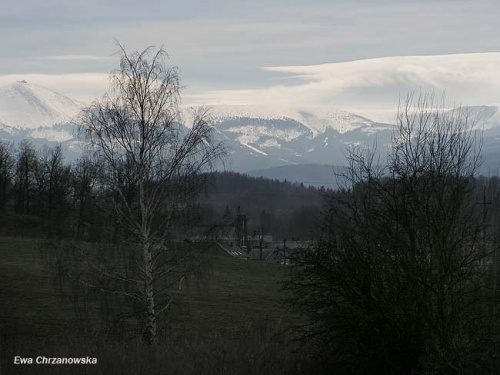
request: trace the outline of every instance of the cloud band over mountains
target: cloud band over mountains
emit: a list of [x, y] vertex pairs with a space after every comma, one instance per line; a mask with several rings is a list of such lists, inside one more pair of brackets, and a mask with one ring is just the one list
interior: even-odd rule
[[[269, 78], [256, 83], [257, 88], [248, 89], [244, 87], [235, 89], [211, 90], [204, 91], [197, 86], [195, 82], [184, 82], [187, 87], [184, 93], [184, 104], [238, 104], [287, 106], [316, 105], [327, 105], [360, 113], [381, 120], [387, 120], [384, 116], [392, 116], [400, 97], [412, 91], [434, 92], [439, 95], [445, 93], [447, 102], [466, 105], [500, 105], [500, 52], [484, 53], [458, 54], [427, 56], [405, 56], [376, 58], [346, 62], [309, 65], [262, 67], [264, 71], [268, 72]], [[0, 76], [0, 85], [8, 84], [22, 79], [43, 85], [86, 102], [94, 98], [102, 96], [108, 87], [108, 75], [100, 73], [74, 73], [72, 74], [15, 74]]]
[[498, 105], [500, 101], [500, 52], [489, 53], [457, 54], [430, 56], [405, 56], [368, 59], [348, 62], [301, 66], [289, 66], [267, 67], [262, 69], [281, 76], [278, 84], [275, 79], [266, 87], [247, 90], [214, 90], [191, 96], [191, 99], [201, 103], [226, 104], [329, 105], [362, 113], [381, 114], [394, 111], [400, 97], [414, 91], [431, 92], [438, 94], [445, 94], [447, 102], [466, 105]]

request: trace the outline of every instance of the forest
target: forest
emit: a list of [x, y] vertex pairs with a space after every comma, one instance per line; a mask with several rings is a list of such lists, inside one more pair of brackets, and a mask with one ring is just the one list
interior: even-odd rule
[[[71, 163], [66, 162], [60, 146], [38, 150], [27, 140], [16, 145], [0, 141], [0, 213], [2, 220], [1, 235], [27, 236], [95, 242], [99, 241], [114, 242], [119, 230], [118, 218], [112, 207], [111, 192], [103, 188], [98, 164], [89, 158], [81, 158]], [[277, 240], [290, 239], [311, 240], [319, 223], [320, 213], [325, 197], [332, 191], [282, 181], [251, 177], [233, 172], [210, 172], [199, 177], [203, 180], [203, 186], [198, 195], [179, 216], [178, 222], [184, 224], [179, 227], [177, 237], [185, 236], [194, 230], [203, 232], [223, 222], [225, 215], [235, 217], [238, 209], [247, 216], [250, 236], [260, 226], [267, 228], [266, 232]]]

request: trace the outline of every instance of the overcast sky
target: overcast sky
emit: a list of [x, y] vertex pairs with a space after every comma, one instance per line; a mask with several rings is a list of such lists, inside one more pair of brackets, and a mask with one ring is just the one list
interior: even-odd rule
[[183, 103], [202, 103], [306, 105], [326, 105], [355, 111], [375, 117], [391, 111], [397, 106], [398, 97], [412, 90], [445, 91], [448, 101], [466, 105], [487, 104], [500, 105], [500, 2], [496, 0], [418, 0], [339, 1], [257, 0], [251, 1], [205, 0], [156, 1], [100, 0], [2, 0], [0, 10], [0, 85], [23, 79], [46, 86], [85, 102], [106, 92], [108, 73], [118, 66], [115, 39], [120, 41], [130, 51], [144, 48], [149, 45], [163, 46], [169, 52], [172, 64], [178, 66], [185, 87]]

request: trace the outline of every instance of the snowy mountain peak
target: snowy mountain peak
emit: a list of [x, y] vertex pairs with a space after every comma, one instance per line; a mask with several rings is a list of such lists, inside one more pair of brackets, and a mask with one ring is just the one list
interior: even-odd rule
[[35, 128], [61, 123], [70, 122], [79, 112], [82, 107], [82, 104], [66, 96], [60, 94], [48, 88], [21, 80], [9, 85], [0, 87], [0, 122], [12, 127], [21, 128]]
[[261, 106], [239, 105], [216, 105], [211, 108], [210, 115], [215, 125], [228, 120], [247, 119], [258, 119], [270, 121], [275, 120], [282, 120], [280, 121], [292, 120], [303, 125], [311, 130], [314, 136], [325, 132], [326, 129], [330, 128], [340, 133], [344, 133], [369, 126], [374, 122], [365, 118], [346, 111], [330, 107], [277, 107]]

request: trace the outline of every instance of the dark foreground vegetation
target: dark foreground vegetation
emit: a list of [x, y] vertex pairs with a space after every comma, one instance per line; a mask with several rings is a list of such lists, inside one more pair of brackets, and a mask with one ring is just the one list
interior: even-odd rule
[[331, 356], [331, 366], [341, 373], [400, 374], [500, 374], [499, 267], [499, 178], [474, 178], [479, 163], [480, 137], [470, 129], [474, 121], [461, 109], [450, 112], [427, 110], [436, 106], [431, 97], [423, 96], [415, 100], [410, 96], [400, 110], [388, 164], [384, 166], [377, 164], [374, 152], [365, 149], [351, 150], [347, 176], [352, 184], [350, 189], [333, 194], [324, 217], [321, 237], [312, 251], [303, 252], [296, 257], [295, 275], [285, 287], [292, 293], [292, 304], [309, 317], [308, 323], [301, 328], [304, 336], [320, 337]]

